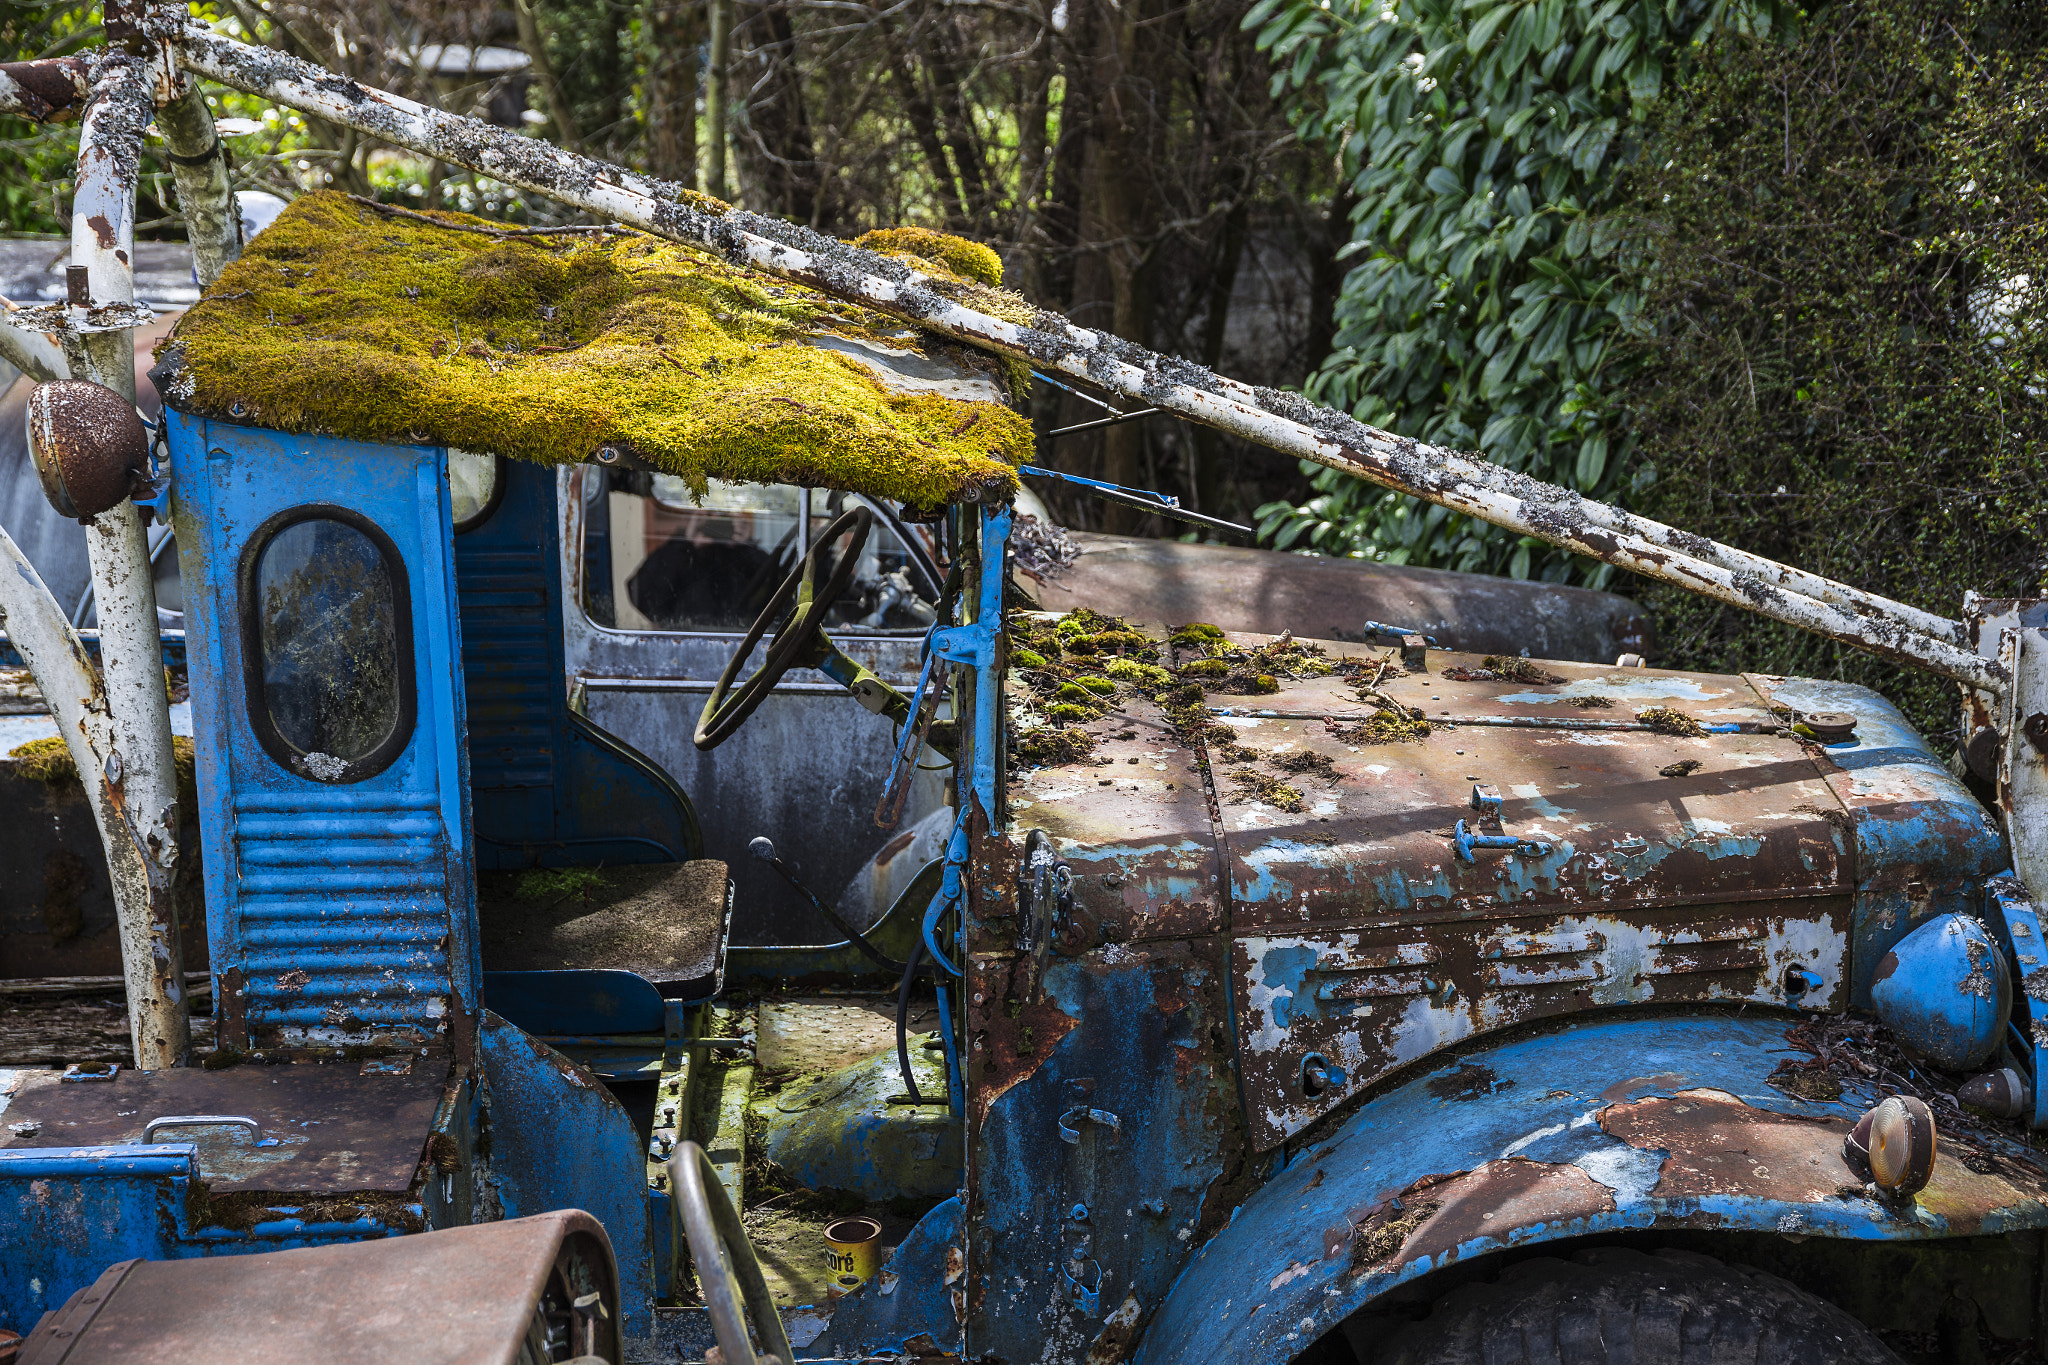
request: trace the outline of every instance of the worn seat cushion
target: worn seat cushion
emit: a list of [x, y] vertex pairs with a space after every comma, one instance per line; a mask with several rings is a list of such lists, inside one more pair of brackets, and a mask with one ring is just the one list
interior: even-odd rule
[[724, 948], [730, 905], [730, 882], [725, 862], [699, 859], [676, 864], [654, 864], [552, 873], [508, 873], [479, 879], [482, 962], [486, 971], [552, 971], [568, 969], [614, 969], [631, 971], [659, 985], [697, 981], [714, 975]]

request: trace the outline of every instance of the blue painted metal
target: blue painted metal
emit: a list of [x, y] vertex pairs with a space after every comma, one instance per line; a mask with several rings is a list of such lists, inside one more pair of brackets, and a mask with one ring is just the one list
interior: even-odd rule
[[[468, 790], [462, 743], [465, 731], [445, 452], [282, 433], [193, 419], [172, 411], [165, 416], [177, 490], [175, 519], [186, 596], [209, 940], [221, 1041], [234, 1047], [266, 1039], [340, 1041], [408, 1029], [428, 1039], [452, 1029], [459, 1050], [475, 1014], [478, 971]], [[344, 508], [378, 526], [395, 546], [405, 579], [416, 687], [416, 719], [402, 754], [380, 773], [350, 785], [326, 785], [288, 771], [265, 752], [247, 716], [238, 574], [253, 535], [273, 515], [313, 503]]]
[[569, 708], [565, 663], [556, 470], [520, 461], [500, 461], [503, 496], [488, 518], [453, 538], [479, 869], [662, 862], [700, 858], [702, 843], [694, 808], [678, 784], [651, 760]]
[[[0, 1149], [0, 1225], [6, 1226], [6, 1254], [0, 1257], [0, 1326], [26, 1334], [45, 1312], [61, 1306], [72, 1293], [91, 1284], [109, 1264], [126, 1259], [174, 1259], [252, 1253], [395, 1236], [395, 1229], [373, 1216], [345, 1222], [279, 1217], [244, 1227], [193, 1226], [194, 1196], [199, 1188], [198, 1147], [190, 1142], [145, 1145]], [[416, 1204], [403, 1210], [409, 1218], [424, 1221], [425, 1211]]]
[[1827, 781], [1852, 817], [1855, 848], [1855, 904], [1852, 933], [1850, 1006], [1871, 1008], [1871, 978], [1885, 953], [1916, 926], [1939, 914], [1978, 910], [1984, 881], [2011, 867], [2011, 856], [1997, 823], [1892, 704], [1870, 689], [1844, 683], [1805, 679], [1775, 679], [1752, 675], [1750, 681], [1776, 703], [1803, 712], [1844, 712], [1858, 718], [1854, 741], [1826, 748], [1820, 764]]
[[484, 1004], [507, 1022], [528, 1033], [554, 1035], [662, 1034], [668, 1010], [659, 990], [639, 974], [621, 970], [564, 970], [524, 972], [490, 972], [484, 974]]
[[[2018, 1189], [1987, 1206], [1961, 1163], [1948, 1161], [1916, 1203], [1902, 1206], [1839, 1194], [1825, 1161], [1839, 1161], [1840, 1134], [1874, 1097], [1854, 1090], [1833, 1104], [1801, 1101], [1763, 1082], [1785, 1054], [1784, 1021], [1751, 1015], [1585, 1022], [1557, 1033], [1472, 1051], [1377, 1098], [1322, 1141], [1300, 1150], [1199, 1252], [1152, 1316], [1137, 1361], [1287, 1361], [1352, 1312], [1396, 1286], [1454, 1262], [1510, 1246], [1664, 1223], [1871, 1240], [1919, 1240], [2048, 1226], [2048, 1205]], [[1602, 1128], [1607, 1106], [1692, 1091], [1721, 1090], [1763, 1114], [1798, 1115], [1811, 1140], [1815, 1173], [1749, 1168], [1750, 1162], [1720, 1162], [1711, 1194], [1659, 1195], [1660, 1174], [1693, 1153], [1631, 1145]], [[1534, 1193], [1479, 1209], [1444, 1205], [1450, 1243], [1434, 1254], [1355, 1262], [1356, 1230], [1407, 1190], [1410, 1212], [1427, 1214], [1429, 1178], [1482, 1170]]]
[[965, 1300], [962, 1205], [957, 1198], [943, 1201], [924, 1215], [867, 1284], [840, 1300], [826, 1331], [802, 1352], [806, 1358], [859, 1358], [901, 1351], [906, 1343], [923, 1336], [941, 1350], [960, 1350], [960, 1306]]
[[1986, 1063], [2004, 1039], [2012, 1004], [2011, 976], [2005, 952], [1976, 917], [1951, 913], [1920, 925], [1891, 949], [1879, 963], [1873, 977], [1872, 996], [1880, 1020], [1905, 1044], [1947, 1070], [1972, 1070]]
[[2012, 1012], [2007, 1024], [2007, 1041], [2017, 1061], [2033, 1082], [2033, 1110], [2030, 1122], [2035, 1130], [2048, 1128], [2048, 1093], [2041, 1081], [2048, 1076], [2048, 935], [2037, 909], [2016, 877], [2008, 875], [1993, 879], [1986, 887], [1986, 920], [2008, 956], [2012, 977], [2019, 988], [2013, 991]]
[[1468, 829], [1462, 817], [1454, 824], [1453, 839], [1458, 857], [1465, 862], [1475, 862], [1474, 850], [1512, 850], [1524, 856], [1541, 856], [1550, 852], [1550, 844], [1503, 834], [1480, 834]]
[[[1197, 1242], [1217, 1186], [1242, 1154], [1234, 1079], [1224, 1055], [1206, 1044], [1229, 1024], [1218, 940], [1151, 941], [1112, 960], [1052, 958], [1041, 999], [1019, 1017], [1034, 1027], [1030, 1070], [996, 1079], [986, 1042], [970, 1066], [969, 1309], [968, 1355], [1013, 1360], [1085, 1360], [1108, 1330], [1104, 1320], [1132, 1300], [1148, 1311], [1162, 1300]], [[975, 975], [971, 990], [1000, 990], [1000, 977]]]
[[[166, 668], [182, 672], [186, 666], [186, 636], [184, 630], [166, 630], [160, 634], [161, 658]], [[0, 667], [25, 667], [25, 661], [16, 647], [0, 631]], [[97, 629], [81, 629], [77, 632], [88, 653], [97, 661], [101, 644]]]
[[485, 1012], [479, 1034], [479, 1053], [488, 1089], [489, 1175], [507, 1218], [570, 1208], [582, 1208], [603, 1223], [617, 1258], [626, 1336], [645, 1337], [652, 1331], [653, 1256], [644, 1147], [634, 1120], [589, 1071], [492, 1013]]
[[1376, 635], [1392, 636], [1397, 638], [1416, 634], [1429, 645], [1434, 646], [1438, 644], [1438, 640], [1434, 637], [1413, 629], [1370, 620], [1363, 623], [1362, 630], [1367, 636]]

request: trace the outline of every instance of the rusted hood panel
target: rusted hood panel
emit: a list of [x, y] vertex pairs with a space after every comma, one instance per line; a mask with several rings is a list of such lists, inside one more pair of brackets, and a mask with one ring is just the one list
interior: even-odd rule
[[1301, 637], [1361, 640], [1367, 620], [1417, 629], [1459, 648], [1607, 662], [1624, 653], [1647, 653], [1654, 642], [1654, 623], [1638, 604], [1615, 594], [1490, 576], [1254, 549], [1070, 532], [1082, 554], [1068, 571], [1026, 586], [1048, 611], [1065, 611], [1082, 606], [1138, 621], [1170, 625], [1206, 620], [1229, 630], [1290, 630]]
[[[1237, 782], [1230, 763], [1218, 763], [1218, 784], [1238, 927], [1483, 916], [1555, 906], [1682, 905], [1822, 894], [1848, 886], [1852, 875], [1840, 804], [1797, 741], [1753, 733], [1684, 739], [1642, 731], [1576, 731], [1481, 727], [1438, 730], [1426, 739], [1385, 744], [1350, 744], [1321, 721], [1231, 718], [1238, 745], [1260, 756], [1260, 768], [1302, 753], [1328, 759], [1328, 769], [1290, 776], [1304, 807], [1292, 815]], [[1541, 855], [1479, 849], [1469, 862], [1459, 857], [1452, 838], [1457, 821], [1475, 824], [1471, 793], [1482, 782], [1500, 791], [1505, 832], [1549, 846]], [[1693, 772], [1666, 777], [1664, 770], [1691, 761]]]
[[[1735, 1000], [1834, 1010], [1846, 1005], [1854, 861], [1848, 816], [1801, 741], [1760, 730], [1772, 721], [1764, 700], [1743, 679], [1538, 664], [1536, 678], [1442, 677], [1444, 669], [1493, 674], [1485, 660], [1430, 651], [1428, 668], [1380, 683], [1382, 694], [1433, 719], [1428, 736], [1376, 743], [1357, 721], [1378, 708], [1343, 674], [1290, 682], [1226, 719], [1236, 738], [1211, 747], [1230, 888], [1241, 1079], [1253, 1148], [1274, 1146], [1397, 1067], [1474, 1035], [1545, 1016], [1610, 1005]], [[1471, 798], [1481, 783], [1501, 796], [1501, 829], [1523, 847], [1458, 850], [1455, 832], [1481, 824]], [[1704, 725], [1748, 725], [1738, 732], [1674, 736], [1644, 727], [1642, 711], [1674, 710]], [[1275, 794], [1269, 774], [1291, 771], [1288, 789]], [[1572, 705], [1586, 696], [1609, 700], [1604, 708]]]

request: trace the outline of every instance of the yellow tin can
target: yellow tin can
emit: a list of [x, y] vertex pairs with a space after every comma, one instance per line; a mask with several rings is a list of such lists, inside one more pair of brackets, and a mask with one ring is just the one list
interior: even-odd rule
[[851, 1217], [834, 1221], [824, 1229], [829, 1274], [828, 1299], [834, 1300], [856, 1289], [875, 1276], [879, 1267], [881, 1227], [875, 1220], [864, 1217]]

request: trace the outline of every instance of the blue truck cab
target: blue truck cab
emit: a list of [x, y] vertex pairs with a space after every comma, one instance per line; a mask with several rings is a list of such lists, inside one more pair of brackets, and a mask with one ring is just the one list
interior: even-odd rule
[[[739, 1221], [690, 1222], [706, 1197], [687, 1151], [744, 1211], [766, 1160], [784, 1187], [919, 1210], [894, 1247], [820, 1303], [749, 1299], [763, 1350], [782, 1332], [805, 1360], [944, 1355], [1002, 1361], [1528, 1359], [1585, 1327], [1560, 1303], [1589, 1303], [1610, 1352], [1664, 1340], [1859, 1361], [1932, 1314], [1958, 1332], [2040, 1340], [2048, 1171], [2036, 1151], [2041, 931], [1995, 819], [1886, 700], [1849, 685], [1330, 642], [1012, 609], [1013, 507], [999, 482], [921, 504], [887, 481], [844, 480], [751, 591], [763, 610], [717, 677], [655, 691], [709, 753], [799, 686], [854, 699], [811, 719], [867, 735], [860, 779], [805, 792], [776, 860], [845, 829], [936, 823], [930, 854], [871, 915], [764, 911], [735, 888], [748, 855], [717, 814], [782, 779], [775, 760], [679, 775], [596, 721], [580, 657], [631, 643], [597, 606], [593, 507], [664, 467], [657, 452], [600, 439], [570, 465], [439, 439], [334, 435], [349, 397], [314, 394], [291, 423], [222, 399], [175, 348], [158, 373], [186, 608], [216, 1043], [183, 1069], [0, 1073], [0, 1325], [89, 1339], [111, 1266], [348, 1253], [360, 1282], [406, 1293], [376, 1258], [511, 1219], [575, 1216], [579, 1250], [525, 1289], [500, 1359], [700, 1360], [735, 1318], [722, 1267], [753, 1265]], [[755, 1002], [793, 989], [872, 1000], [897, 1017], [896, 1045], [746, 1109]], [[252, 271], [321, 268], [287, 233], [264, 237], [210, 291], [224, 309]], [[885, 579], [923, 554], [936, 571], [894, 637], [878, 633]], [[1977, 1072], [2011, 1078], [1997, 1114], [1947, 1098]], [[875, 363], [962, 385], [904, 335]], [[1937, 1134], [1882, 1127], [1869, 1116], [1929, 1096]], [[906, 1037], [903, 1005], [929, 983], [930, 1021]], [[534, 363], [531, 349], [487, 352], [471, 369]]]

